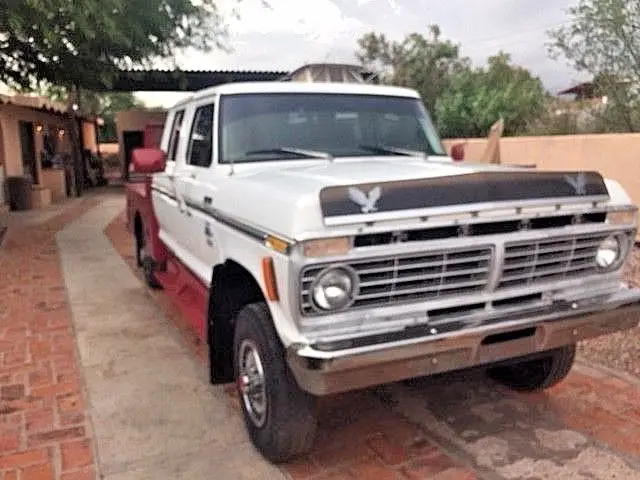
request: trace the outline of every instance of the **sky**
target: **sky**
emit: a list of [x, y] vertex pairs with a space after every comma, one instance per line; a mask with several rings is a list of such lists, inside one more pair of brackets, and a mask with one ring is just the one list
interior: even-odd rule
[[[575, 72], [562, 60], [553, 60], [548, 57], [545, 44], [548, 40], [546, 32], [550, 29], [567, 23], [571, 19], [565, 11], [578, 0], [309, 0], [267, 0], [271, 8], [264, 8], [259, 0], [221, 0], [221, 10], [228, 18], [227, 23], [230, 33], [227, 42], [233, 49], [229, 52], [215, 51], [207, 53], [188, 51], [175, 58], [182, 69], [217, 70], [291, 70], [310, 62], [355, 62], [356, 41], [363, 34], [370, 31], [385, 33], [390, 39], [399, 40], [411, 32], [427, 34], [429, 24], [440, 25], [442, 36], [460, 45], [464, 56], [470, 57], [475, 65], [484, 65], [488, 56], [502, 50], [511, 54], [514, 62], [527, 68], [540, 77], [549, 91], [555, 93], [587, 78]], [[171, 106], [185, 94], [143, 92], [136, 95], [150, 105]], [[235, 7], [239, 19], [227, 14]]]

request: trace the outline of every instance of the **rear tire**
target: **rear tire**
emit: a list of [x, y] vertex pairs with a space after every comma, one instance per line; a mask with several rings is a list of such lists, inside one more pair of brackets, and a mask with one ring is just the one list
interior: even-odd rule
[[266, 303], [260, 302], [246, 305], [237, 316], [234, 339], [234, 369], [237, 388], [247, 431], [255, 448], [268, 460], [275, 463], [285, 462], [308, 451], [312, 447], [317, 426], [316, 411], [316, 397], [300, 389], [285, 360], [285, 353], [273, 326], [271, 316]]
[[147, 254], [144, 236], [144, 232], [137, 232], [135, 236], [135, 251], [136, 263], [139, 268], [142, 268], [145, 282], [149, 288], [156, 289], [160, 289], [161, 285], [155, 275], [155, 263], [149, 254]]
[[577, 346], [573, 344], [549, 351], [545, 356], [508, 365], [491, 368], [487, 371], [489, 378], [516, 391], [525, 392], [532, 392], [545, 390], [557, 384], [567, 377], [573, 365]]

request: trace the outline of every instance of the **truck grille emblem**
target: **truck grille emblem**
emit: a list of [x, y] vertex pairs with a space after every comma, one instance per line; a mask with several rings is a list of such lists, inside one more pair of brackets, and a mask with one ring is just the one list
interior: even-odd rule
[[567, 175], [565, 176], [565, 180], [574, 188], [576, 195], [583, 195], [587, 194], [586, 189], [588, 182], [587, 176], [583, 173], [579, 173], [574, 177]]
[[377, 210], [376, 204], [380, 198], [381, 194], [381, 188], [378, 186], [371, 189], [367, 195], [361, 190], [354, 187], [350, 187], [348, 191], [350, 199], [355, 203], [361, 207], [362, 213], [368, 213], [373, 212]]

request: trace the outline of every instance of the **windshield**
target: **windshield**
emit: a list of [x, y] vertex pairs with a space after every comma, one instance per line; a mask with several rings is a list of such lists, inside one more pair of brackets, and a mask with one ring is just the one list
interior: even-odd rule
[[[220, 106], [220, 132], [219, 163], [237, 163], [289, 159], [333, 157], [351, 157], [373, 155], [405, 155], [409, 152], [431, 155], [447, 155], [420, 99], [400, 97], [350, 94], [304, 93], [259, 93], [222, 96]], [[301, 151], [314, 153], [306, 155]]]

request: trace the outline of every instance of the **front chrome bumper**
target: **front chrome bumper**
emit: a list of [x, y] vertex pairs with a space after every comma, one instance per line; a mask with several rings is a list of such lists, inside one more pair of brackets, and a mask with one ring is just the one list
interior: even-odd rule
[[622, 289], [615, 293], [580, 302], [555, 304], [545, 311], [525, 312], [493, 324], [470, 328], [447, 334], [398, 340], [390, 337], [387, 342], [343, 350], [319, 350], [309, 346], [294, 345], [288, 348], [287, 355], [288, 363], [300, 387], [315, 395], [333, 394], [423, 376], [488, 364], [552, 349], [602, 335], [630, 329], [640, 325], [640, 289]]

